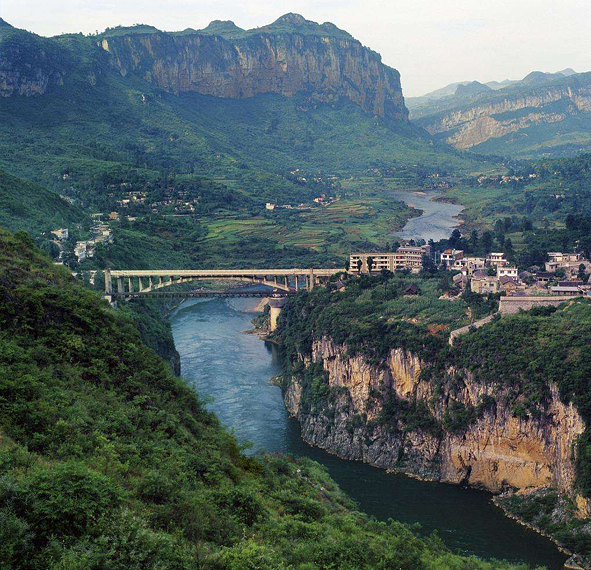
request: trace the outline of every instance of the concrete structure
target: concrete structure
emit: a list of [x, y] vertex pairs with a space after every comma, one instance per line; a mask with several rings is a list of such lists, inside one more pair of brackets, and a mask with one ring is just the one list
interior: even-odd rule
[[515, 266], [501, 265], [497, 265], [496, 270], [496, 274], [498, 278], [506, 277], [510, 277], [517, 280], [519, 279], [518, 270], [519, 269]]
[[483, 271], [480, 270], [473, 273], [470, 285], [472, 292], [485, 295], [491, 293], [498, 293], [500, 290], [499, 281], [496, 276], [489, 276]]
[[487, 266], [496, 266], [496, 267], [500, 266], [502, 267], [508, 265], [508, 261], [505, 256], [505, 253], [501, 252], [490, 252], [486, 258], [486, 262]]
[[[163, 288], [168, 286], [197, 280], [216, 281], [226, 281], [231, 280], [266, 285], [272, 287], [275, 291], [296, 292], [302, 288], [313, 289], [316, 284], [334, 275], [344, 271], [344, 269], [310, 269], [253, 269], [205, 270], [105, 270], [105, 296], [112, 298], [124, 298], [153, 295]], [[189, 292], [180, 292], [175, 294], [188, 295]]]
[[449, 249], [445, 249], [441, 254], [441, 264], [449, 269], [453, 267], [456, 262], [464, 257], [464, 253], [463, 250]]
[[401, 246], [395, 252], [379, 253], [354, 253], [350, 255], [349, 262], [349, 271], [352, 273], [366, 273], [369, 271], [368, 266], [368, 259], [372, 261], [371, 272], [379, 272], [383, 270], [394, 271], [405, 269], [409, 269], [414, 272], [418, 272], [422, 269], [423, 255], [431, 255], [431, 247], [427, 245], [418, 247], [412, 246]]
[[69, 239], [69, 230], [66, 228], [58, 228], [60, 229], [52, 230], [51, 233], [60, 241], [64, 241]]
[[274, 297], [269, 299], [268, 303], [270, 310], [270, 331], [272, 332], [276, 330], [277, 326], [277, 321], [283, 307], [288, 300], [285, 298], [278, 298]]
[[521, 310], [529, 310], [535, 307], [544, 306], [557, 306], [568, 301], [569, 299], [562, 296], [515, 296], [513, 297], [501, 297], [499, 307], [499, 312], [502, 314], [513, 314], [517, 313]]
[[451, 268], [453, 270], [461, 271], [465, 275], [469, 277], [476, 271], [481, 270], [485, 268], [485, 258], [471, 257], [463, 257], [463, 256], [455, 260]]

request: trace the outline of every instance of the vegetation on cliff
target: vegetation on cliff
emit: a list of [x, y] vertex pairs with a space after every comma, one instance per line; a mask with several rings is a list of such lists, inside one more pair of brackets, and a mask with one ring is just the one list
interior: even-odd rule
[[390, 568], [434, 570], [448, 568], [509, 569], [510, 564], [487, 563], [451, 554], [435, 536], [421, 541], [404, 524], [375, 522], [356, 511], [321, 467], [310, 461], [278, 456], [254, 458], [243, 455], [234, 437], [225, 431], [185, 382], [172, 374], [168, 366], [142, 343], [132, 320], [81, 286], [66, 271], [51, 264], [23, 233], [12, 236], [0, 232], [0, 545], [0, 566], [17, 570], [46, 569], [227, 569]]

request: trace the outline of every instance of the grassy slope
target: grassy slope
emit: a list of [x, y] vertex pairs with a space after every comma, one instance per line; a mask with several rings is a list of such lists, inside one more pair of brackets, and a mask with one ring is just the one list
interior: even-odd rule
[[0, 566], [16, 570], [173, 569], [195, 568], [227, 570], [299, 568], [380, 569], [509, 568], [504, 564], [485, 563], [452, 555], [434, 538], [422, 542], [403, 524], [374, 522], [352, 509], [350, 502], [316, 463], [284, 457], [247, 458], [213, 415], [206, 411], [192, 389], [172, 374], [166, 364], [142, 344], [132, 323], [39, 254], [24, 235], [11, 236], [0, 233], [0, 523]]
[[84, 220], [84, 214], [78, 209], [54, 193], [36, 184], [17, 178], [0, 169], [0, 225], [13, 231], [25, 230], [33, 234], [61, 227], [66, 227]]
[[535, 162], [516, 170], [515, 174], [524, 180], [502, 184], [498, 181], [489, 180], [481, 184], [476, 183], [459, 185], [446, 192], [446, 197], [466, 206], [462, 216], [468, 221], [468, 226], [493, 227], [497, 219], [509, 216], [527, 217], [538, 225], [553, 227], [562, 225], [565, 217], [569, 214], [578, 215], [589, 215], [591, 211], [591, 154], [582, 154], [575, 157], [543, 160]]

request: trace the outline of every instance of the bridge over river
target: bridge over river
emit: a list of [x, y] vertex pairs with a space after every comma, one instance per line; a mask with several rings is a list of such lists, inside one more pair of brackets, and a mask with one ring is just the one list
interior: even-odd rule
[[273, 296], [282, 297], [294, 294], [302, 289], [312, 290], [314, 286], [345, 270], [336, 268], [290, 268], [288, 269], [228, 269], [194, 270], [179, 269], [167, 270], [105, 270], [105, 295], [112, 300], [136, 297], [232, 297], [245, 296], [254, 297], [269, 296], [269, 294], [258, 291], [242, 291], [232, 288], [222, 290], [210, 291], [204, 289], [164, 291], [162, 289], [175, 285], [196, 281], [234, 281], [265, 285], [273, 289]]

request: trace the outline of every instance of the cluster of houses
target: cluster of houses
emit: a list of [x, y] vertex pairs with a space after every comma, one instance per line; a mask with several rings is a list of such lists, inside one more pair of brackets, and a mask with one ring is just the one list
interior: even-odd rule
[[520, 272], [517, 266], [511, 264], [503, 252], [492, 252], [483, 257], [466, 256], [462, 250], [447, 249], [440, 253], [434, 252], [428, 244], [421, 246], [401, 246], [395, 252], [383, 253], [352, 253], [349, 259], [349, 272], [354, 273], [407, 270], [417, 274], [423, 267], [425, 255], [441, 267], [450, 271], [457, 272], [453, 277], [453, 282], [459, 290], [469, 288], [474, 292], [482, 295], [501, 293], [508, 295], [530, 295], [534, 294], [571, 295], [590, 294], [591, 284], [586, 284], [577, 278], [583, 265], [586, 273], [591, 273], [591, 262], [585, 259], [581, 253], [550, 252], [543, 271], [539, 268]]
[[[93, 257], [97, 245], [101, 243], [108, 244], [113, 243], [113, 235], [111, 230], [108, 225], [99, 218], [95, 220], [91, 230], [91, 238], [88, 240], [77, 241], [74, 248], [74, 253], [76, 257], [77, 261], [81, 262], [85, 259]], [[111, 213], [108, 218], [112, 220], [118, 218], [112, 216]]]
[[587, 294], [591, 290], [591, 286], [577, 279], [582, 265], [587, 273], [591, 273], [591, 263], [579, 253], [548, 252], [548, 260], [543, 271], [536, 267], [529, 271], [520, 272], [516, 266], [510, 264], [503, 252], [493, 252], [483, 258], [465, 256], [462, 250], [447, 249], [441, 255], [441, 265], [453, 271], [459, 271], [452, 279], [461, 290], [469, 286], [472, 291], [480, 294], [501, 293], [508, 295], [574, 295]]
[[[283, 205], [267, 202], [265, 206], [266, 210], [272, 211], [281, 209], [296, 210], [306, 210], [310, 209], [310, 205], [302, 203], [298, 205], [283, 204]], [[326, 196], [325, 194], [321, 194], [320, 196], [313, 198], [313, 202], [318, 205], [327, 206], [339, 200], [339, 197]]]
[[[81, 240], [76, 242], [72, 251], [78, 262], [83, 261], [94, 256], [96, 246], [101, 243], [109, 244], [113, 242], [113, 234], [108, 224], [102, 221], [103, 214], [92, 214], [93, 222], [90, 230], [91, 238], [87, 240]], [[50, 232], [54, 238], [53, 242], [59, 247], [60, 251], [58, 258], [58, 262], [62, 262], [64, 252], [67, 248], [67, 243], [70, 237], [69, 228], [59, 228]], [[118, 219], [113, 217], [111, 212], [108, 219]]]

